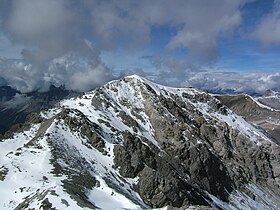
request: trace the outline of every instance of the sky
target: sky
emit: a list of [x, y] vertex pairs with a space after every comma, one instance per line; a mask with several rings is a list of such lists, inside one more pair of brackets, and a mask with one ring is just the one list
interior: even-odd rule
[[137, 74], [170, 86], [193, 86], [203, 89], [209, 90], [230, 89], [242, 92], [251, 91], [262, 92], [268, 89], [280, 90], [280, 0], [274, 0], [144, 0], [138, 1], [126, 0], [0, 0], [0, 85], [7, 84], [19, 90], [26, 92], [33, 90], [47, 90], [50, 84], [63, 85], [69, 89], [84, 91], [90, 90], [111, 80], [129, 74]]

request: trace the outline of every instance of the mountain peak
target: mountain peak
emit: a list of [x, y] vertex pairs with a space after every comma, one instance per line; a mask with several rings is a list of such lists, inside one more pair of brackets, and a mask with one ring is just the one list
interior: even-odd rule
[[[0, 194], [8, 195], [0, 201], [0, 206], [9, 205], [13, 208], [24, 206], [28, 208], [44, 207], [81, 209], [85, 207], [106, 209], [125, 208], [134, 209], [170, 207], [186, 209], [191, 206], [211, 206], [215, 208], [230, 209], [252, 208], [257, 205], [261, 208], [276, 208], [280, 204], [279, 185], [275, 177], [279, 177], [279, 146], [262, 132], [226, 107], [209, 94], [190, 88], [172, 88], [156, 84], [136, 75], [132, 75], [109, 83], [93, 91], [85, 93], [77, 97], [61, 101], [55, 108], [41, 112], [36, 122], [31, 121], [27, 131], [17, 133], [11, 138], [0, 141], [0, 175]], [[34, 158], [39, 171], [34, 170]], [[272, 196], [263, 198], [263, 193]], [[32, 177], [28, 181], [25, 177]], [[17, 196], [13, 196], [16, 191]]]
[[140, 80], [142, 81], [146, 80], [142, 77], [136, 74], [132, 74], [132, 75], [125, 76], [124, 78], [131, 79]]

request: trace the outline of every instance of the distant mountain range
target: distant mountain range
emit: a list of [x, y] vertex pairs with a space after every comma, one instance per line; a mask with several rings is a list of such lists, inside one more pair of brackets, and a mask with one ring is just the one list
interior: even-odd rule
[[22, 94], [8, 87], [0, 88], [1, 98], [0, 112], [2, 135], [0, 144], [0, 209], [84, 209], [149, 209], [153, 208], [176, 209], [278, 209], [280, 205], [280, 127], [279, 94], [269, 90], [265, 96], [254, 98], [248, 95], [215, 95], [206, 93], [193, 88], [172, 88], [156, 84], [138, 76], [134, 75], [118, 80], [112, 81], [101, 87], [89, 92], [79, 94], [60, 88], [51, 87], [49, 92], [41, 93], [37, 92]]

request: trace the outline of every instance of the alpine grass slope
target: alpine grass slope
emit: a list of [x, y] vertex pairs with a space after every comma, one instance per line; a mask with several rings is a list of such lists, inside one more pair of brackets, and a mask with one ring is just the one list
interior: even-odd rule
[[7, 209], [113, 209], [144, 209], [159, 208], [170, 209], [205, 208], [209, 207], [224, 209], [277, 209], [280, 205], [280, 146], [267, 136], [264, 130], [260, 130], [229, 109], [213, 96], [192, 88], [171, 88], [155, 84], [137, 76], [130, 76], [117, 81], [113, 81], [91, 92], [85, 93], [76, 98], [64, 100], [57, 107], [41, 112], [39, 116], [34, 116], [26, 122], [23, 130], [16, 133], [10, 138], [2, 138], [0, 144], [0, 209]]

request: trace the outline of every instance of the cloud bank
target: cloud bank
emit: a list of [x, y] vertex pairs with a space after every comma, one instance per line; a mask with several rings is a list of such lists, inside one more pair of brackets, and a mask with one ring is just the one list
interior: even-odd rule
[[240, 93], [259, 94], [263, 94], [267, 90], [280, 91], [280, 83], [279, 85], [280, 77], [280, 73], [249, 73], [217, 72], [206, 72], [202, 73], [203, 72], [195, 74], [190, 74], [188, 78], [182, 85], [185, 86], [190, 86], [198, 88], [209, 91], [215, 93]]

